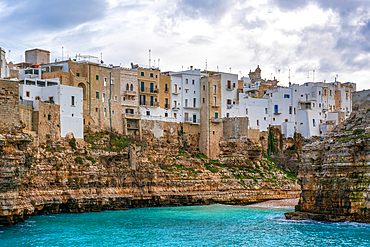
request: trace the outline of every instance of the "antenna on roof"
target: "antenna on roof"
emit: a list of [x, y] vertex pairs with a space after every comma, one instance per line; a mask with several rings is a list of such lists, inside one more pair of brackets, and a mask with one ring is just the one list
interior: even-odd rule
[[315, 82], [314, 78], [315, 76], [315, 70], [313, 70], [313, 82]]
[[307, 83], [309, 80], [309, 69], [308, 71], [307, 78]]
[[64, 52], [63, 54], [64, 50], [64, 47], [62, 45], [62, 60], [63, 62]]
[[231, 67], [229, 68], [230, 70], [230, 74], [231, 72]]
[[205, 69], [207, 72], [207, 60], [206, 58], [205, 65]]
[[156, 60], [154, 60], [154, 67], [156, 67]]
[[290, 75], [290, 68], [289, 70], [289, 75], [288, 79], [289, 77], [289, 82], [291, 82], [290, 79], [291, 78]]
[[158, 60], [158, 68], [159, 70], [160, 59], [159, 57]]
[[219, 72], [219, 66], [217, 66], [217, 72]]
[[151, 67], [151, 49], [149, 49], [149, 67]]
[[11, 55], [11, 50], [9, 50], [9, 64], [11, 60], [11, 58], [10, 53]]

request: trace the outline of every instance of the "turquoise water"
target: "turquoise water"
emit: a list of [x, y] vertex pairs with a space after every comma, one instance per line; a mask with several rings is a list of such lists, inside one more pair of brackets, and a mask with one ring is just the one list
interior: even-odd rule
[[125, 211], [108, 211], [97, 213], [69, 214], [34, 216], [24, 222], [14, 226], [0, 227], [0, 246], [306, 246], [370, 246], [370, 225], [351, 223], [326, 223], [310, 221], [288, 221], [284, 219], [285, 210], [275, 210], [255, 209], [238, 206], [214, 205], [200, 206], [165, 208], [154, 208], [132, 209]]

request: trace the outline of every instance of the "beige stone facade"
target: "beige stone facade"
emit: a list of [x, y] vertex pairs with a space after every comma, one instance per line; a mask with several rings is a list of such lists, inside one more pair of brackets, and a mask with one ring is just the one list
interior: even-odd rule
[[34, 129], [38, 135], [39, 144], [43, 144], [49, 141], [57, 142], [61, 140], [60, 125], [60, 106], [56, 104], [49, 103], [45, 103], [39, 100], [39, 111], [34, 111], [33, 113], [34, 125]]
[[159, 70], [151, 69], [137, 68], [138, 76], [139, 98], [139, 106], [155, 107], [159, 107], [159, 86], [160, 72]]
[[0, 79], [0, 127], [6, 127], [11, 128], [14, 126], [20, 126], [19, 109], [19, 86], [17, 81], [4, 80]]
[[20, 122], [21, 124], [24, 128], [24, 130], [33, 130], [33, 107], [28, 105], [24, 105], [20, 104], [19, 107], [19, 112]]
[[33, 65], [37, 65], [50, 63], [50, 52], [45, 50], [39, 49], [34, 49], [30, 50], [27, 50], [25, 53], [25, 62]]
[[159, 104], [160, 108], [166, 109], [170, 109], [171, 107], [171, 103], [170, 105], [171, 99], [171, 77], [168, 75], [160, 74], [159, 87]]
[[219, 144], [221, 139], [223, 136], [223, 127], [221, 115], [221, 76], [222, 75], [218, 74], [206, 76], [201, 78], [201, 93], [200, 126], [200, 133], [199, 148], [200, 152], [204, 154], [213, 159], [218, 157], [220, 152], [220, 148]]

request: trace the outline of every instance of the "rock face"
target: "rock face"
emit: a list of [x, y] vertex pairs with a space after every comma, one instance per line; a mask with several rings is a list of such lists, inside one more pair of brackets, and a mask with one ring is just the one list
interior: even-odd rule
[[348, 120], [337, 126], [333, 132], [322, 141], [319, 140], [303, 147], [302, 154], [302, 162], [299, 166], [299, 171], [298, 176], [302, 191], [296, 212], [286, 213], [287, 219], [309, 219], [335, 221], [350, 221], [370, 223], [370, 116], [370, 111], [364, 110], [362, 111], [354, 112]]
[[99, 211], [104, 210], [119, 210], [137, 207], [195, 205], [216, 203], [245, 204], [273, 199], [296, 198], [301, 191], [295, 179], [276, 167], [273, 163], [266, 159], [250, 160], [243, 156], [233, 157], [224, 157], [218, 161], [209, 160], [203, 156], [187, 152], [166, 141], [157, 141], [148, 145], [127, 143], [125, 139], [119, 136], [112, 136], [102, 133], [93, 134], [86, 137], [87, 144], [75, 143], [72, 139], [56, 144], [32, 148], [32, 137], [19, 132], [15, 133], [8, 131], [0, 135], [0, 225], [14, 224], [25, 220], [31, 215], [50, 213]]

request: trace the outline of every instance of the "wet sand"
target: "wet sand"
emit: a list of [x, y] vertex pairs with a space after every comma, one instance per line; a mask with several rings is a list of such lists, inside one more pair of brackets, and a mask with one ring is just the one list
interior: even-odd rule
[[281, 208], [294, 209], [295, 205], [297, 205], [299, 200], [299, 198], [295, 198], [297, 199], [289, 199], [275, 200], [271, 200], [263, 202], [248, 205], [245, 207], [258, 208]]

